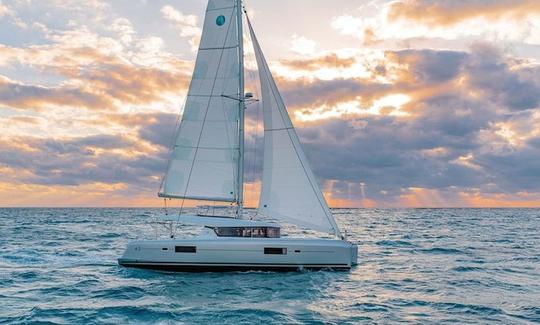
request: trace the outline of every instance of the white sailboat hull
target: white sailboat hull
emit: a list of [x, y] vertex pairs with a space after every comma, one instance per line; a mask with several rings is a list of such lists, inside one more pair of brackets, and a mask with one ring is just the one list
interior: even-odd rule
[[347, 270], [357, 263], [357, 245], [341, 240], [309, 239], [265, 238], [221, 238], [217, 239], [194, 238], [189, 239], [153, 240], [130, 242], [122, 257], [117, 260], [121, 266], [171, 271], [192, 272], [212, 272], [258, 270], [281, 271], [294, 271], [306, 269], [326, 269]]

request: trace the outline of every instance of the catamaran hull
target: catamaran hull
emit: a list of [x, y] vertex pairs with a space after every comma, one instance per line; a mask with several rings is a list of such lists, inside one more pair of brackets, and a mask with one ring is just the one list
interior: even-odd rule
[[338, 240], [286, 239], [274, 239], [236, 238], [235, 239], [211, 240], [199, 239], [139, 241], [130, 243], [123, 256], [117, 260], [121, 266], [158, 270], [181, 272], [224, 272], [257, 270], [286, 272], [291, 271], [328, 269], [337, 270], [347, 270], [357, 263], [357, 245]]

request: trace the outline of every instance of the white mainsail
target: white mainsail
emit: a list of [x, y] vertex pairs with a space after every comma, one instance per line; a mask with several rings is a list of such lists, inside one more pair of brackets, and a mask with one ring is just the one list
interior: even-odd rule
[[239, 168], [241, 139], [243, 135], [239, 136], [241, 120], [239, 104], [243, 90], [242, 70], [241, 29], [238, 24], [241, 20], [241, 13], [238, 0], [210, 0], [207, 7], [202, 34], [192, 79], [189, 89], [181, 122], [179, 127], [169, 163], [160, 191], [159, 196], [169, 198], [179, 198], [233, 202], [241, 202], [241, 168]]
[[341, 236], [339, 229], [331, 213], [305, 156], [281, 96], [270, 71], [248, 17], [248, 24], [258, 66], [262, 99], [264, 127], [264, 158], [261, 195], [258, 210], [262, 214], [316, 230], [334, 233], [337, 237]]

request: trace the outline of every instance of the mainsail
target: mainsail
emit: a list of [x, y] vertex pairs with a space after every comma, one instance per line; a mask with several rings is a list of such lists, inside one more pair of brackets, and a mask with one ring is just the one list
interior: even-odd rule
[[258, 211], [262, 214], [316, 230], [334, 233], [337, 237], [341, 236], [339, 229], [322, 194], [304, 153], [279, 91], [273, 78], [248, 17], [248, 25], [255, 52], [259, 74], [262, 99], [264, 127], [264, 158], [261, 194]]
[[240, 163], [240, 147], [243, 143], [241, 131], [243, 104], [241, 98], [243, 91], [241, 16], [238, 0], [210, 0], [207, 7], [202, 34], [192, 79], [187, 96], [183, 114], [165, 176], [159, 193], [159, 197], [234, 202], [241, 202], [242, 170]]

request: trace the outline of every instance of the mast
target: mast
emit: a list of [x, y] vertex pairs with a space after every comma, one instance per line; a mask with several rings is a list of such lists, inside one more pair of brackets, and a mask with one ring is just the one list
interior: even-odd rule
[[238, 187], [237, 192], [238, 193], [237, 200], [237, 218], [242, 217], [243, 207], [243, 192], [244, 170], [244, 111], [245, 107], [244, 96], [244, 62], [243, 43], [242, 8], [241, 0], [237, 0], [237, 17], [238, 39], [239, 44], [238, 48], [239, 64], [239, 137], [239, 154], [238, 161], [237, 184]]

